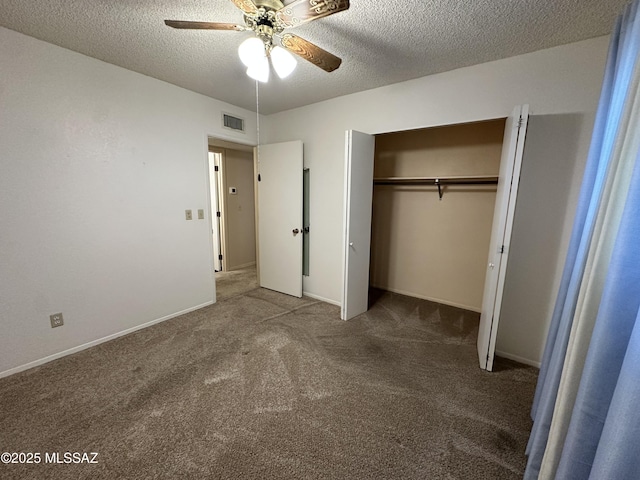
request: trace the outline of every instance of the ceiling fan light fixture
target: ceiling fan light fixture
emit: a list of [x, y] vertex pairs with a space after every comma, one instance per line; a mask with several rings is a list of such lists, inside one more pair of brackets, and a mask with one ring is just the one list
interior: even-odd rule
[[267, 57], [263, 53], [263, 56], [248, 67], [246, 72], [248, 76], [260, 82], [264, 83], [268, 82], [269, 78], [269, 62]]
[[270, 55], [274, 69], [279, 77], [283, 79], [289, 76], [294, 70], [297, 64], [296, 60], [293, 55], [283, 48], [276, 45], [271, 51]]
[[[238, 49], [240, 59], [247, 68], [247, 75], [268, 82], [270, 63], [279, 77], [284, 78], [291, 74], [296, 66], [296, 59], [289, 54], [292, 52], [327, 72], [335, 71], [342, 62], [340, 58], [304, 39], [289, 33], [284, 33], [285, 29], [293, 28], [302, 24], [347, 10], [350, 6], [350, 0], [288, 0], [287, 6], [283, 5], [286, 0], [231, 0], [244, 14], [244, 25], [220, 22], [172, 20], [165, 20], [165, 24], [171, 28], [191, 30], [220, 30], [244, 32], [251, 31], [257, 36], [245, 39]], [[274, 37], [278, 38], [284, 50], [272, 44]]]
[[262, 58], [265, 58], [265, 46], [263, 41], [257, 37], [250, 37], [241, 43], [238, 49], [238, 53], [241, 60], [244, 65], [250, 68], [257, 63], [261, 61]]

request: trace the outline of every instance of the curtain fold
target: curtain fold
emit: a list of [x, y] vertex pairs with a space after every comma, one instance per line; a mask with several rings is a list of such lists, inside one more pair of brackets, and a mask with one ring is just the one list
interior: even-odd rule
[[[640, 252], [637, 259], [631, 252], [640, 246], [640, 198], [640, 177], [637, 159], [640, 148], [640, 74], [639, 70], [640, 30], [639, 0], [635, 0], [619, 18], [612, 36], [594, 131], [563, 275], [547, 339], [532, 411], [534, 422], [527, 449], [528, 461], [524, 479], [587, 479], [593, 469], [594, 478], [640, 478], [614, 475], [612, 458], [622, 461], [616, 452], [603, 446], [604, 434], [615, 436], [619, 414], [629, 406], [624, 403], [638, 386], [632, 383], [629, 363], [640, 353], [628, 348], [640, 305]], [[634, 471], [638, 467], [626, 462], [614, 471]], [[634, 286], [621, 284], [621, 279], [634, 282]], [[626, 383], [617, 383], [619, 373]]]
[[[620, 400], [613, 402], [616, 393], [623, 398], [640, 383], [637, 371], [640, 364], [632, 365], [627, 364], [626, 371], [635, 366], [635, 373], [622, 375], [625, 357], [633, 358], [635, 345], [631, 342], [640, 307], [640, 217], [640, 165], [636, 160], [636, 166], [613, 254], [581, 381], [557, 472], [556, 478], [569, 479], [640, 478], [640, 460], [638, 453], [638, 436], [632, 440], [634, 454], [619, 460], [626, 466], [616, 465], [610, 458], [619, 458], [619, 453], [603, 442], [602, 435], [606, 425], [608, 434], [607, 441], [618, 435], [627, 436], [640, 425], [640, 411], [637, 407], [638, 398], [631, 402], [636, 407], [626, 418], [619, 415], [628, 405], [619, 406]], [[622, 468], [637, 472], [636, 476], [616, 476], [612, 472]], [[600, 474], [591, 476], [591, 469], [599, 450]]]
[[631, 337], [607, 418], [591, 472], [590, 478], [595, 479], [607, 478], [626, 479], [640, 478], [640, 458], [638, 454], [638, 439], [640, 435], [640, 423], [637, 411], [637, 402], [640, 397], [640, 383], [637, 378], [638, 367], [640, 363], [640, 311], [639, 311]]

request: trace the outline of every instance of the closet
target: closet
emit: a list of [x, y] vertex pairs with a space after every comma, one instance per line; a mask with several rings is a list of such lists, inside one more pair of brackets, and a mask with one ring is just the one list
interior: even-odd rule
[[505, 118], [479, 122], [375, 135], [373, 198], [370, 261], [370, 285], [376, 288], [480, 312], [482, 307], [487, 262], [505, 129]]

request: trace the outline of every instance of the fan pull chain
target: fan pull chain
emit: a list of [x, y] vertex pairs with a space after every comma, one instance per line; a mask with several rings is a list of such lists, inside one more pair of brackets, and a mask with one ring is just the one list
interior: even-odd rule
[[260, 174], [260, 129], [259, 106], [259, 83], [256, 79], [255, 85], [256, 83], [256, 104], [257, 126], [257, 159], [258, 181], [261, 181]]

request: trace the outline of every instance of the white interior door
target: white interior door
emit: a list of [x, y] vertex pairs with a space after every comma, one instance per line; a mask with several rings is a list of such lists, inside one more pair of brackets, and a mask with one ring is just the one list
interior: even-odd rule
[[346, 131], [345, 171], [345, 187], [343, 277], [344, 277], [341, 316], [342, 320], [347, 320], [367, 311], [368, 303], [372, 206], [375, 136], [355, 131]]
[[258, 152], [258, 249], [260, 286], [297, 297], [302, 297], [303, 181], [303, 145], [301, 141], [289, 142], [260, 146]]
[[510, 248], [510, 242], [516, 203], [526, 131], [528, 120], [528, 105], [516, 107], [506, 122], [496, 199], [491, 236], [480, 323], [477, 344], [480, 368], [491, 371], [493, 367], [494, 354], [508, 259]]

